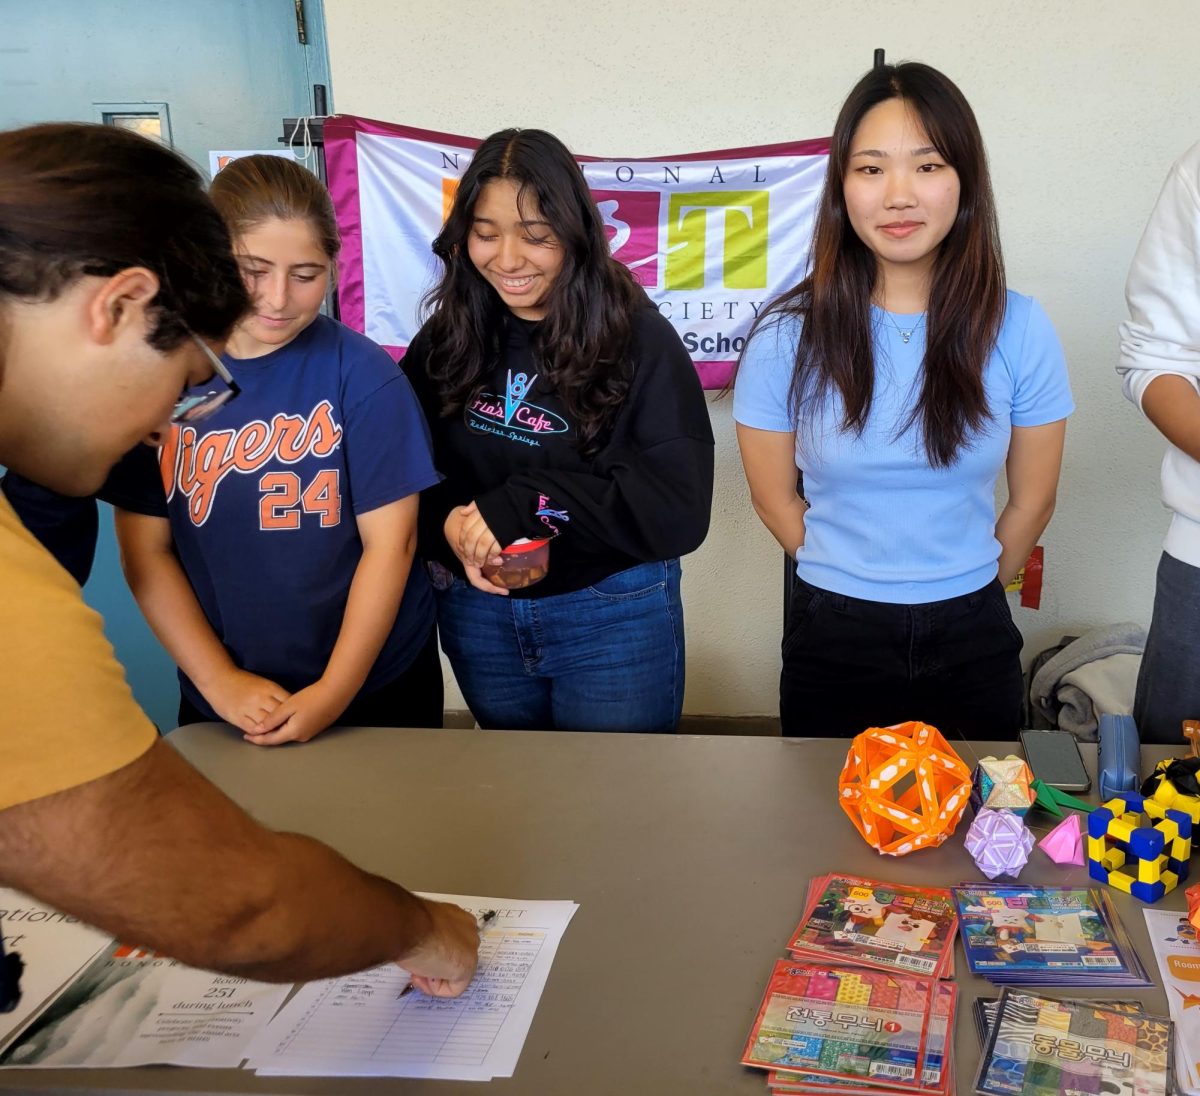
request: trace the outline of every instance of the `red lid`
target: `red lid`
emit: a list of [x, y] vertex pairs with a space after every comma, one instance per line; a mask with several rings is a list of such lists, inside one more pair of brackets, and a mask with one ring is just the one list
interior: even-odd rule
[[502, 550], [502, 555], [512, 555], [525, 553], [537, 550], [549, 543], [549, 538], [533, 540], [525, 538], [521, 538], [511, 544]]

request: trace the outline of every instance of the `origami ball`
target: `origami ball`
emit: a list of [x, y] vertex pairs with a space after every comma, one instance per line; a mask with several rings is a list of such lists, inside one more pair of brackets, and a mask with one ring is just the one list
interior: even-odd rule
[[898, 855], [942, 844], [953, 831], [967, 805], [971, 783], [969, 770], [936, 728], [916, 721], [887, 728], [870, 728], [853, 739], [839, 781], [839, 802], [864, 839], [881, 854]]
[[981, 872], [989, 879], [995, 879], [1002, 874], [1016, 878], [1027, 862], [1035, 839], [1020, 817], [1008, 810], [995, 810], [984, 808], [977, 814], [966, 834], [965, 845]]
[[1186, 888], [1185, 895], [1188, 907], [1188, 921], [1195, 930], [1200, 934], [1200, 883]]
[[1021, 816], [1027, 812], [1037, 797], [1031, 786], [1033, 775], [1025, 761], [1013, 754], [1001, 759], [990, 757], [982, 758], [973, 773], [972, 780], [971, 806], [976, 813], [983, 809], [1008, 809]]

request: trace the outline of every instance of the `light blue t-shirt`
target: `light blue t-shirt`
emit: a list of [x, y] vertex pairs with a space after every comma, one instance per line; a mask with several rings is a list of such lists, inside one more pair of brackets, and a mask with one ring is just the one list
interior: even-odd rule
[[[920, 316], [893, 314], [871, 307], [876, 369], [873, 403], [862, 435], [842, 430], [843, 402], [835, 390], [821, 405], [802, 409], [799, 426], [787, 406], [801, 320], [783, 316], [765, 323], [748, 346], [737, 374], [733, 409], [736, 422], [749, 427], [796, 434], [796, 464], [804, 473], [804, 493], [811, 506], [806, 515], [806, 542], [798, 554], [797, 575], [818, 588], [877, 602], [917, 604], [959, 596], [982, 588], [997, 576], [1000, 545], [995, 536], [994, 484], [1007, 455], [1012, 427], [1033, 427], [1061, 420], [1074, 410], [1063, 351], [1048, 316], [1033, 299], [1009, 290], [1006, 311], [997, 343], [985, 366], [984, 384], [992, 419], [968, 439], [950, 468], [931, 468], [926, 457], [919, 421], [901, 436], [896, 435], [920, 395], [926, 330]], [[906, 345], [899, 330], [913, 331]]]

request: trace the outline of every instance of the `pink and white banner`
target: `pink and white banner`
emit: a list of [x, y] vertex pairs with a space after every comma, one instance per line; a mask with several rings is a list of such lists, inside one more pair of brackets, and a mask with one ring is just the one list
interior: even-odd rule
[[[651, 158], [577, 157], [606, 222], [613, 254], [632, 270], [658, 308], [676, 327], [706, 388], [723, 387], [754, 319], [772, 298], [801, 279], [806, 271], [812, 226], [826, 169], [828, 138], [807, 141]], [[419, 303], [437, 277], [440, 265], [430, 249], [479, 140], [344, 115], [327, 118], [324, 129], [328, 179], [343, 239], [339, 291], [342, 319], [400, 357], [420, 326]]]

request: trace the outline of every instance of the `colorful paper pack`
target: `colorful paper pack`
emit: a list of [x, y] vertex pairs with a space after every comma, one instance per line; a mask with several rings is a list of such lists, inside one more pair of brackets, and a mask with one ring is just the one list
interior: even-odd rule
[[[957, 989], [950, 983], [940, 982], [937, 986], [920, 1073], [922, 1083], [920, 1088], [902, 1091], [918, 1096], [949, 1096], [953, 1088], [953, 1040], [947, 1038], [955, 1017]], [[768, 1072], [768, 1082], [774, 1094], [854, 1092], [871, 1096], [897, 1090], [869, 1081], [838, 1080], [827, 1076], [776, 1069]]]
[[[999, 1003], [999, 997], [981, 998], [975, 1000], [973, 1008], [977, 1032], [981, 1046], [986, 1046], [990, 1038], [991, 1029], [996, 1019]], [[1145, 1009], [1139, 1001], [1128, 999], [1082, 999], [1079, 1003], [1108, 1010], [1139, 1015], [1146, 1015]]]
[[741, 1059], [743, 1065], [767, 1069], [788, 1069], [848, 1080], [868, 1080], [907, 1090], [920, 1088], [919, 1068], [926, 1043], [926, 1036], [936, 981], [864, 968], [819, 967], [780, 960], [776, 964]]
[[834, 874], [814, 879], [801, 921], [787, 946], [795, 959], [807, 962], [861, 965], [935, 977], [947, 977], [952, 973], [954, 941], [957, 929], [957, 915], [953, 896], [948, 889], [907, 886], [847, 875]]
[[973, 884], [951, 888], [958, 907], [960, 932], [969, 970], [993, 982], [1026, 985], [1121, 986], [1152, 984], [1106, 892], [1100, 888]]
[[1001, 994], [996, 1021], [981, 1061], [975, 1089], [980, 1096], [1061, 1096], [1065, 1093], [1128, 1092], [1137, 1096], [1167, 1096], [1172, 1089], [1169, 1066], [1170, 1049], [1173, 1036], [1170, 1020], [1103, 1009], [1077, 1001], [1063, 1001], [1007, 989]]

